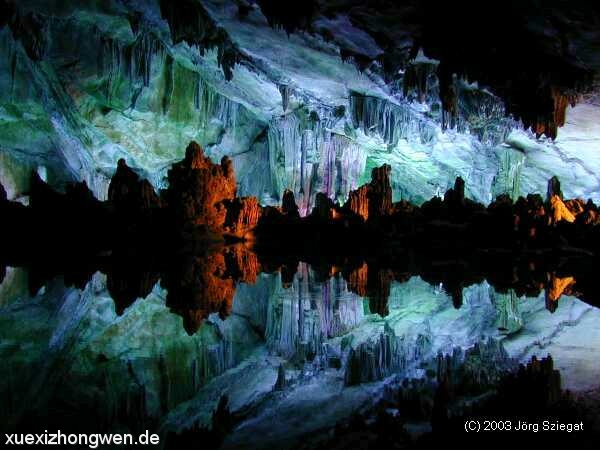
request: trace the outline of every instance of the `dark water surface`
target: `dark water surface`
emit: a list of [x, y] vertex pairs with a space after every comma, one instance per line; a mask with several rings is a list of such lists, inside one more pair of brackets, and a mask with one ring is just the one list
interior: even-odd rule
[[302, 442], [316, 430], [323, 430], [372, 405], [385, 396], [387, 389], [408, 379], [430, 380], [439, 366], [438, 354], [448, 354], [460, 361], [468, 350], [478, 345], [477, 369], [483, 378], [493, 380], [504, 370], [514, 370], [520, 362], [551, 354], [562, 375], [563, 386], [578, 392], [597, 388], [600, 365], [600, 309], [567, 294], [557, 299], [555, 290], [570, 294], [569, 280], [559, 278], [532, 296], [518, 295], [512, 288], [500, 293], [485, 280], [462, 288], [460, 303], [448, 287], [411, 275], [399, 282], [392, 276], [375, 285], [364, 266], [347, 273], [332, 266], [326, 270], [303, 263], [268, 273], [259, 268], [249, 254], [234, 251], [188, 260], [166, 273], [138, 273], [126, 264], [105, 274], [96, 271], [90, 278], [61, 275], [46, 282], [39, 269], [7, 268], [0, 289], [0, 368], [1, 421], [7, 430], [55, 429], [97, 432], [141, 432], [148, 429], [161, 435], [164, 444], [168, 432], [210, 427], [219, 401], [226, 397], [232, 418], [223, 446], [233, 448], [287, 447]]

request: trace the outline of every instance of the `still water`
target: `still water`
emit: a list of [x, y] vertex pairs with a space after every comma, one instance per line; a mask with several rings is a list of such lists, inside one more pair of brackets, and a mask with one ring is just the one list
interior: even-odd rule
[[[351, 292], [345, 279], [339, 273], [323, 279], [308, 264], [300, 263], [294, 276], [261, 272], [239, 283], [229, 280], [215, 284], [195, 273], [182, 273], [178, 288], [151, 280], [148, 295], [120, 308], [116, 306], [114, 283], [97, 271], [83, 289], [66, 286], [62, 277], [54, 278], [32, 294], [28, 270], [8, 267], [0, 288], [0, 419], [8, 430], [31, 430], [40, 422], [48, 429], [100, 432], [138, 432], [149, 429], [165, 437], [169, 432], [210, 426], [217, 403], [225, 396], [235, 421], [223, 444], [224, 448], [257, 448], [293, 446], [317, 430], [329, 427], [379, 400], [390, 386], [406, 379], [428, 379], [440, 354], [459, 354], [477, 345], [481, 345], [481, 371], [508, 370], [536, 355], [542, 357], [551, 354], [567, 388], [581, 392], [596, 387], [600, 364], [600, 310], [576, 298], [563, 295], [551, 309], [543, 292], [537, 297], [519, 297], [512, 291], [498, 293], [486, 282], [464, 288], [462, 305], [458, 307], [442, 286], [428, 284], [416, 275], [403, 282], [391, 282], [387, 303]], [[202, 302], [205, 296], [218, 297], [222, 303]]]

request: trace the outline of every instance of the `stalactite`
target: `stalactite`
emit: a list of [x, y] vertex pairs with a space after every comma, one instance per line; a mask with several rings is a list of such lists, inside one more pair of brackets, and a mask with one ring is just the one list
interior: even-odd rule
[[291, 88], [289, 85], [285, 84], [281, 84], [280, 86], [279, 84], [279, 90], [281, 94], [282, 100], [282, 104], [283, 112], [287, 112], [289, 105], [291, 92]]
[[368, 136], [377, 135], [390, 146], [396, 146], [400, 139], [422, 143], [430, 143], [435, 135], [433, 123], [425, 119], [406, 104], [396, 104], [384, 99], [352, 92], [350, 96], [350, 110], [354, 128], [360, 129]]
[[237, 46], [229, 37], [226, 31], [215, 22], [202, 4], [191, 0], [182, 0], [175, 5], [170, 0], [160, 0], [160, 7], [161, 15], [168, 23], [174, 45], [185, 41], [190, 47], [197, 47], [202, 55], [206, 50], [216, 48], [218, 65], [222, 68], [226, 80], [232, 80], [234, 66], [241, 60], [243, 56]]
[[508, 115], [503, 101], [499, 98], [484, 90], [470, 84], [465, 80], [456, 80], [455, 87], [457, 92], [458, 122], [458, 128], [465, 131], [469, 131], [472, 135], [476, 136], [481, 143], [494, 146], [499, 145], [505, 142], [510, 132], [521, 127], [521, 126], [513, 117]]
[[234, 138], [237, 128], [237, 119], [240, 109], [239, 103], [233, 101], [219, 92], [210, 84], [206, 82], [200, 74], [198, 74], [196, 84], [194, 91], [194, 104], [200, 115], [200, 126], [205, 129], [210, 125], [211, 121], [216, 119], [220, 121], [225, 129], [232, 131]]
[[169, 109], [171, 102], [172, 93], [173, 89], [173, 58], [169, 55], [166, 56], [164, 68], [165, 83], [164, 92], [162, 100], [162, 109], [163, 115], [166, 115]]
[[403, 97], [408, 98], [412, 92], [416, 91], [417, 96], [416, 97], [420, 103], [425, 103], [429, 89], [429, 79], [435, 72], [435, 64], [414, 61], [407, 65], [402, 82]]
[[490, 201], [499, 195], [503, 194], [507, 194], [515, 201], [521, 194], [521, 186], [520, 188], [523, 167], [525, 166], [525, 155], [521, 152], [508, 148], [500, 148], [497, 153], [499, 158], [498, 171], [492, 182], [491, 196]]
[[[366, 152], [357, 144], [345, 136], [332, 132], [331, 129], [338, 119], [333, 116], [334, 112], [321, 113], [321, 118], [315, 119], [316, 114], [308, 114], [302, 109], [278, 118], [271, 123], [268, 129], [268, 144], [271, 172], [274, 193], [279, 197], [286, 187], [295, 193], [302, 216], [308, 214], [314, 205], [316, 193], [320, 191], [326, 192], [328, 196], [343, 201], [350, 190], [356, 187], [366, 165]], [[339, 171], [345, 171], [342, 175]]]
[[441, 64], [438, 68], [438, 73], [440, 88], [440, 97], [442, 105], [442, 130], [455, 128], [457, 124], [458, 114], [458, 104], [455, 78], [453, 74], [449, 72], [446, 67]]

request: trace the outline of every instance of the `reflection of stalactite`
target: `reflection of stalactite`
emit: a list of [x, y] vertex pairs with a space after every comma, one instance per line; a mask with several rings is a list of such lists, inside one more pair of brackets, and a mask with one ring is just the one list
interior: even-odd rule
[[384, 378], [394, 372], [401, 370], [404, 366], [403, 355], [399, 350], [396, 338], [392, 333], [382, 333], [376, 341], [371, 343], [369, 342], [361, 344], [355, 348], [350, 349], [347, 359], [345, 370], [345, 384], [352, 385], [379, 380]]
[[523, 325], [523, 319], [519, 310], [519, 299], [513, 290], [510, 290], [508, 294], [495, 294], [494, 296], [496, 309], [498, 316], [498, 328], [500, 332], [510, 335], [520, 330]]

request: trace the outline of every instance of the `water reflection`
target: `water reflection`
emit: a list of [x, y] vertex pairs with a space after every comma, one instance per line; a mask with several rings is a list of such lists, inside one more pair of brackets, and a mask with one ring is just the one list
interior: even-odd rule
[[[83, 264], [57, 278], [53, 267], [7, 268], [0, 290], [1, 307], [0, 321], [2, 366], [1, 370], [2, 421], [14, 429], [34, 430], [34, 422], [97, 432], [117, 429], [175, 431], [210, 425], [217, 406], [225, 394], [239, 427], [228, 443], [254, 445], [276, 415], [282, 424], [275, 433], [299, 435], [331, 424], [377, 394], [381, 388], [369, 383], [394, 375], [404, 378], [426, 378], [436, 366], [439, 354], [455, 354], [492, 339], [502, 347], [488, 351], [494, 367], [509, 369], [535, 355], [552, 354], [569, 387], [583, 389], [593, 385], [597, 370], [600, 311], [570, 295], [577, 292], [578, 280], [530, 270], [510, 269], [515, 274], [530, 273], [531, 277], [514, 277], [510, 288], [494, 289], [494, 281], [471, 275], [462, 280], [441, 269], [417, 273], [371, 261], [310, 264], [288, 259], [265, 258], [240, 245], [220, 247], [202, 252], [186, 252], [157, 260], [109, 256], [99, 259], [99, 265]], [[293, 425], [296, 419], [311, 416], [302, 426]], [[456, 288], [460, 285], [460, 302], [456, 301]], [[295, 420], [285, 411], [294, 410]]]

